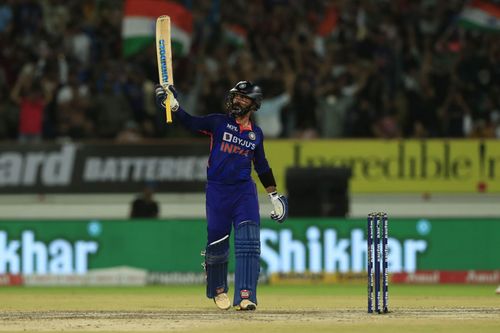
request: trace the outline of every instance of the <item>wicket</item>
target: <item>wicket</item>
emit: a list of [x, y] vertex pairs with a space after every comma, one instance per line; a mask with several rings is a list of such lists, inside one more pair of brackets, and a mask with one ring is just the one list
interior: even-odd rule
[[[367, 223], [367, 253], [368, 307], [368, 313], [373, 313], [373, 303], [375, 303], [375, 312], [380, 314], [389, 312], [388, 307], [388, 217], [387, 213], [379, 212], [368, 214]], [[382, 311], [380, 306], [381, 282], [382, 277]]]

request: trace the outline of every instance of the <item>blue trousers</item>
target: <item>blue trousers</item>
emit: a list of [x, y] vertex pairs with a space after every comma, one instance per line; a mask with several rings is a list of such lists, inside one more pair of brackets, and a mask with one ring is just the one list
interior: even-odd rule
[[235, 232], [235, 290], [233, 305], [239, 305], [243, 299], [248, 299], [257, 304], [257, 286], [260, 269], [260, 245], [259, 232], [260, 220], [257, 190], [254, 182], [250, 181], [233, 185], [228, 185], [212, 183], [208, 183], [206, 193], [206, 201], [208, 238], [206, 254], [206, 260], [207, 283], [207, 297], [211, 298], [222, 292], [227, 292], [227, 258], [229, 254], [229, 243], [228, 236], [234, 226]]
[[232, 226], [236, 227], [239, 223], [247, 221], [252, 221], [260, 225], [260, 219], [258, 198], [256, 184], [252, 181], [235, 184], [224, 184], [208, 182], [206, 188], [206, 206], [207, 226], [208, 244], [216, 241], [231, 233]]

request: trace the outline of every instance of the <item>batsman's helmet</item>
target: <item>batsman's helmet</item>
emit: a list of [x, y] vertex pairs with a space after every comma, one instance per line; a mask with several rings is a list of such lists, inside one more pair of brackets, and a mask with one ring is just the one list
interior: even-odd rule
[[[225, 108], [227, 112], [231, 115], [236, 116], [241, 116], [251, 111], [256, 111], [260, 108], [262, 100], [262, 95], [261, 88], [249, 81], [240, 81], [231, 89], [226, 97], [225, 104]], [[233, 103], [234, 97], [237, 94], [251, 99], [254, 102], [249, 106], [244, 108], [240, 105], [236, 105]]]

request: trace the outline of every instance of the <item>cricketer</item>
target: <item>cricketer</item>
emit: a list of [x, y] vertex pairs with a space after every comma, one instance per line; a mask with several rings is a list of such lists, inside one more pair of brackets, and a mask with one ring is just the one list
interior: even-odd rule
[[206, 289], [206, 296], [213, 299], [218, 308], [226, 310], [232, 306], [227, 294], [228, 290], [227, 275], [228, 271], [229, 239], [232, 227], [234, 227], [235, 267], [235, 288], [233, 304], [237, 310], [255, 310], [257, 306], [257, 286], [260, 267], [260, 221], [258, 197], [256, 186], [251, 177], [252, 162], [262, 184], [265, 188], [275, 209], [271, 213], [271, 218], [281, 224], [286, 219], [288, 212], [288, 204], [285, 196], [278, 194], [274, 177], [265, 155], [262, 130], [252, 121], [251, 115], [259, 109], [262, 99], [261, 88], [249, 81], [239, 81], [229, 92], [225, 101], [226, 114], [212, 114], [202, 117], [191, 116], [178, 105], [176, 89], [170, 84], [166, 88], [158, 84], [155, 91], [157, 105], [164, 110], [166, 98], [170, 98], [171, 108], [177, 120], [189, 130], [201, 132], [209, 136], [211, 141], [207, 172], [206, 201], [207, 229], [207, 243], [205, 251]]

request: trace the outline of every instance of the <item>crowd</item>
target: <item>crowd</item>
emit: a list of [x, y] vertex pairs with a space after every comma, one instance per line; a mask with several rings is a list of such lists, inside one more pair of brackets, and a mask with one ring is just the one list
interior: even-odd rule
[[[465, 30], [456, 23], [464, 4], [463, 0], [440, 1], [436, 0], [318, 0], [180, 1], [192, 11], [194, 28], [188, 54], [174, 54], [174, 76], [181, 103], [192, 114], [201, 115], [223, 111], [223, 102], [228, 90], [239, 80], [251, 80], [262, 86], [264, 97], [261, 110], [254, 117], [267, 137], [328, 138], [423, 138], [446, 137], [500, 138], [500, 35]], [[166, 126], [154, 106], [153, 92], [158, 73], [154, 45], [130, 57], [123, 57], [122, 42], [123, 0], [8, 0], [0, 2], [0, 139], [21, 141], [110, 139], [125, 142], [134, 142], [150, 138], [189, 136], [178, 126]], [[238, 42], [228, 37], [228, 29], [236, 26], [245, 38]]]

